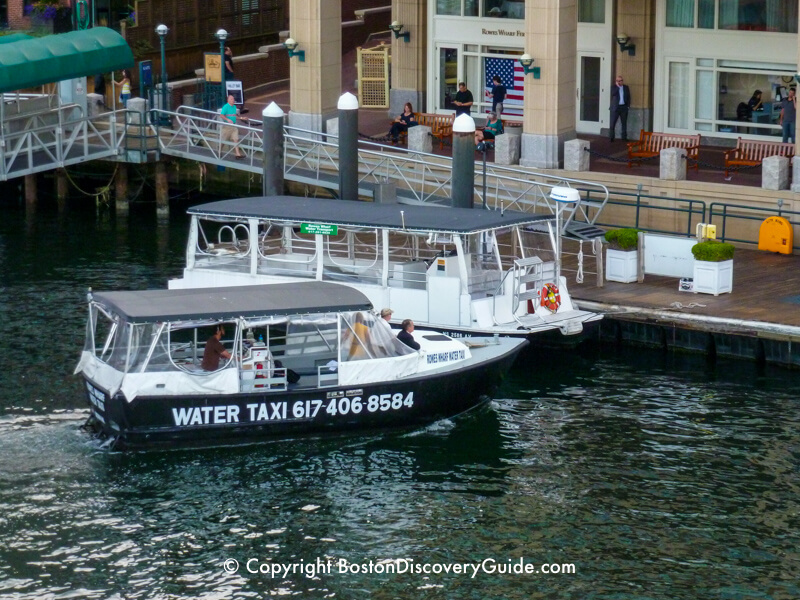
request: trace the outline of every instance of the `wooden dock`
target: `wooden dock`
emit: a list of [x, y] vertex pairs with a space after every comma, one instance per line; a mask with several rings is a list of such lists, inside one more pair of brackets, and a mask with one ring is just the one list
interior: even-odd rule
[[800, 367], [800, 257], [748, 249], [737, 248], [734, 259], [733, 292], [717, 296], [679, 291], [678, 278], [645, 275], [643, 283], [620, 283], [606, 281], [604, 287], [597, 287], [595, 275], [587, 275], [583, 283], [569, 282], [570, 293], [580, 307], [604, 313], [606, 324], [600, 327], [600, 337], [612, 336], [633, 342], [717, 353], [724, 348], [723, 354]]

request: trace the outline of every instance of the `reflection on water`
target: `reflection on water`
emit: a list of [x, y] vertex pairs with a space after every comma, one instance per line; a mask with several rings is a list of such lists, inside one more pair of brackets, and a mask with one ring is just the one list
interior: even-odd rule
[[[473, 413], [414, 432], [281, 441], [242, 448], [112, 455], [97, 448], [79, 428], [86, 416], [77, 382], [70, 376], [82, 336], [85, 288], [159, 287], [182, 267], [185, 220], [180, 216], [160, 232], [153, 220], [134, 216], [128, 223], [97, 222], [93, 214], [41, 215], [26, 229], [17, 211], [6, 211], [0, 223], [3, 311], [13, 349], [0, 360], [0, 598], [258, 598], [288, 594], [312, 598], [396, 598], [687, 599], [779, 599], [800, 597], [800, 473], [800, 405], [796, 373], [774, 370], [759, 372], [749, 363], [721, 363], [710, 369], [703, 359], [637, 351], [608, 356], [593, 349], [525, 354], [494, 401]], [[428, 574], [324, 573], [314, 576], [249, 574], [245, 565], [311, 563], [315, 560], [367, 564], [403, 557], [418, 565], [517, 560], [575, 565], [575, 575]], [[240, 562], [237, 574], [223, 570], [227, 557]]]

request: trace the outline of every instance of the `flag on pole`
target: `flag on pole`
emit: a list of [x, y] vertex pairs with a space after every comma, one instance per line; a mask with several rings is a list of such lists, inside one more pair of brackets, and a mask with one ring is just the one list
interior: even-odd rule
[[496, 75], [500, 77], [501, 83], [507, 88], [507, 94], [504, 103], [504, 115], [522, 116], [523, 112], [524, 88], [524, 70], [517, 59], [495, 58], [485, 58], [485, 99], [491, 102], [490, 94], [492, 86], [492, 78]]

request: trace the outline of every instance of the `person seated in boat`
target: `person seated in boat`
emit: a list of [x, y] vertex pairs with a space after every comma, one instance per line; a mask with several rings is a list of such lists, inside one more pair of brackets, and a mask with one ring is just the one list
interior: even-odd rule
[[350, 328], [345, 331], [343, 342], [350, 341], [350, 345], [348, 355], [348, 360], [355, 360], [365, 358], [369, 358], [369, 354], [367, 350], [370, 346], [370, 332], [369, 327], [365, 321], [363, 313], [357, 312]]
[[204, 371], [215, 371], [219, 368], [220, 358], [230, 359], [231, 355], [224, 347], [221, 340], [225, 333], [224, 325], [220, 324], [216, 328], [215, 332], [207, 341], [204, 350], [201, 366]]
[[420, 344], [416, 342], [412, 334], [414, 330], [414, 322], [410, 319], [405, 319], [401, 325], [402, 330], [398, 333], [397, 338], [412, 349], [416, 350], [420, 350]]
[[393, 312], [393, 310], [389, 308], [383, 308], [380, 312], [380, 317], [379, 322], [386, 326], [387, 329], [391, 330], [390, 322]]

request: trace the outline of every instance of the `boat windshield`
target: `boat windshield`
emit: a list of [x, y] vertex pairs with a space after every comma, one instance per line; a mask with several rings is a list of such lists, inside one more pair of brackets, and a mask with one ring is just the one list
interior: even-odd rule
[[342, 361], [349, 361], [393, 357], [409, 354], [416, 352], [395, 337], [398, 331], [392, 330], [387, 321], [370, 313], [360, 311], [342, 315], [342, 324], [341, 355]]

